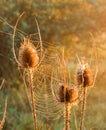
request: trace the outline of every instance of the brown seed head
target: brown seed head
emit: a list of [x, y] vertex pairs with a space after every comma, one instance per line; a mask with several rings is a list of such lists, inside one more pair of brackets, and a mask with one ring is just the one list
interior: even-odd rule
[[60, 86], [59, 92], [59, 96], [60, 102], [64, 102], [64, 86], [62, 86], [64, 85]]
[[78, 97], [78, 91], [77, 93], [76, 89], [69, 89], [67, 92], [66, 97], [67, 101], [71, 103], [74, 103]]
[[84, 84], [83, 82], [84, 86], [83, 84], [84, 87], [89, 86], [91, 86], [93, 83], [93, 78], [92, 73], [90, 69], [91, 68], [86, 67], [83, 74], [84, 78]]
[[64, 97], [64, 87], [63, 84], [60, 88], [59, 92], [59, 96], [60, 102], [65, 102], [66, 100], [67, 103], [71, 103], [75, 102], [78, 97], [78, 94], [76, 90], [74, 89], [72, 89], [66, 88], [66, 97]]
[[83, 84], [83, 74], [85, 67], [85, 65], [82, 65], [78, 66], [78, 67], [76, 75], [77, 83], [79, 86]]
[[18, 58], [21, 65], [21, 67], [26, 68], [32, 68], [36, 67], [39, 61], [39, 58], [37, 54], [36, 48], [35, 48], [33, 44], [32, 46], [32, 44], [28, 38], [25, 38], [23, 44], [20, 46], [19, 50], [19, 54]]
[[92, 73], [88, 65], [87, 64], [83, 64], [85, 65], [82, 65], [78, 68], [77, 73], [77, 83], [78, 85], [82, 85], [83, 87], [87, 87], [92, 85], [93, 83], [93, 78]]

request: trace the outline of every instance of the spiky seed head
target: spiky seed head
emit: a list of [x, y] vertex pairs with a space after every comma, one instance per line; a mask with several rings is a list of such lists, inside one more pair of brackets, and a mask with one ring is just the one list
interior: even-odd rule
[[[66, 101], [68, 103], [74, 103], [78, 97], [78, 92], [74, 89], [70, 89], [66, 87], [66, 94], [64, 92], [64, 85], [62, 85], [61, 87], [60, 85], [59, 96], [60, 102], [65, 102]], [[65, 98], [64, 95], [64, 93], [65, 94]]]
[[[64, 85], [61, 85], [59, 91], [59, 96], [60, 102], [64, 102]], [[67, 87], [66, 90], [67, 92]]]
[[36, 67], [39, 61], [39, 59], [36, 49], [29, 39], [27, 38], [25, 38], [23, 43], [22, 44], [19, 49], [19, 54], [18, 59], [20, 63], [22, 68], [32, 68]]
[[76, 77], [77, 83], [79, 86], [82, 85], [83, 81], [83, 74], [85, 67], [85, 65], [80, 65], [79, 67], [78, 65], [77, 74], [76, 72]]
[[93, 78], [92, 73], [89, 67], [86, 67], [83, 74], [84, 80], [83, 86], [86, 87], [91, 86], [93, 83]]
[[87, 87], [92, 85], [93, 81], [93, 78], [92, 73], [88, 65], [89, 64], [82, 64], [84, 65], [80, 65], [77, 70], [77, 77], [76, 75], [77, 79], [77, 83], [80, 87], [81, 84], [83, 87]]
[[78, 98], [78, 93], [76, 89], [68, 89], [66, 96], [67, 101], [71, 103], [75, 103], [77, 98]]

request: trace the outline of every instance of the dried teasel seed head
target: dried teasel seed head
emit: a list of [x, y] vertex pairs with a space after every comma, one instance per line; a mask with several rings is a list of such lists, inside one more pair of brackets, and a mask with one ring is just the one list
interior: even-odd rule
[[82, 85], [83, 81], [83, 74], [85, 67], [85, 65], [80, 65], [79, 67], [78, 65], [77, 74], [76, 72], [76, 77], [77, 83], [79, 86]]
[[29, 39], [28, 38], [24, 38], [24, 42], [22, 44], [19, 49], [19, 54], [18, 59], [20, 63], [22, 68], [32, 68], [36, 67], [39, 61], [39, 59], [36, 49]]
[[78, 93], [76, 89], [70, 89], [66, 87], [66, 92], [65, 96], [67, 97], [64, 97], [64, 86], [62, 85], [59, 90], [59, 96], [60, 102], [65, 102], [66, 101], [68, 103], [72, 103], [76, 102], [76, 100], [78, 97]]
[[93, 76], [91, 71], [88, 65], [89, 64], [84, 64], [80, 66], [79, 67], [77, 71], [77, 77], [76, 75], [77, 79], [77, 83], [78, 85], [82, 85], [83, 87], [87, 87], [92, 85], [93, 83]]
[[93, 76], [91, 71], [89, 67], [86, 67], [84, 71], [84, 75], [83, 73], [84, 77], [84, 87], [89, 86], [91, 86], [93, 83]]
[[[64, 85], [61, 85], [59, 91], [59, 96], [60, 102], [64, 102]], [[66, 90], [67, 92], [67, 87]]]
[[67, 94], [66, 92], [66, 97], [67, 101], [71, 103], [75, 103], [77, 98], [78, 98], [78, 93], [76, 89], [68, 89]]

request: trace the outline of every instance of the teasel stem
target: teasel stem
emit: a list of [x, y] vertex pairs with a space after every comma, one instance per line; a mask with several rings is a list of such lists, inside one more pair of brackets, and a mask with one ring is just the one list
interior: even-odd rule
[[83, 126], [85, 113], [86, 105], [86, 99], [87, 91], [87, 87], [84, 87], [83, 90], [83, 95], [82, 106], [81, 110], [82, 108], [81, 112], [81, 116], [80, 125], [80, 130], [82, 130]]
[[64, 111], [64, 130], [69, 130], [70, 118], [70, 107], [71, 107], [70, 103], [65, 103], [64, 106], [65, 106]]
[[28, 87], [26, 81], [25, 77], [26, 79], [26, 71], [24, 69], [23, 75], [23, 79], [24, 83], [27, 96], [30, 107], [31, 108], [30, 96], [28, 92]]
[[33, 72], [32, 71], [34, 70], [30, 69], [28, 70], [29, 74], [29, 82], [31, 95], [31, 100], [32, 112], [34, 120], [34, 124], [35, 130], [38, 130], [37, 123], [36, 110], [36, 108], [34, 100], [34, 92], [33, 88], [34, 90], [33, 81]]
[[70, 105], [66, 100], [66, 88], [67, 90], [66, 81], [66, 64], [64, 58], [65, 60], [64, 55], [64, 48], [63, 51], [62, 56], [63, 60], [62, 58], [63, 63], [63, 67], [64, 71], [63, 75], [64, 85], [64, 130], [69, 130], [69, 126], [70, 114]]
[[7, 107], [7, 99], [6, 97], [5, 103], [3, 116], [2, 120], [0, 122], [0, 130], [2, 130], [6, 119]]

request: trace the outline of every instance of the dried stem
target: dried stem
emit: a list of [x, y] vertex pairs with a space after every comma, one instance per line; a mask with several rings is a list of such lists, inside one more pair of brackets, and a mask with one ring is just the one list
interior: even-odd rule
[[40, 43], [41, 55], [42, 58], [43, 47], [42, 44], [42, 40], [40, 30], [37, 19], [35, 18], [36, 23], [38, 32]]
[[24, 12], [18, 17], [18, 18], [14, 27], [12, 41], [13, 39], [13, 44], [12, 42], [13, 46], [12, 49], [15, 61], [18, 63], [19, 66], [20, 64], [16, 56], [15, 47], [14, 48], [15, 39], [16, 29], [19, 21], [22, 16], [23, 16]]
[[62, 58], [63, 63], [64, 75], [63, 73], [64, 85], [64, 107], [65, 105], [64, 109], [65, 113], [64, 118], [64, 128], [65, 130], [69, 130], [69, 126], [70, 114], [70, 104], [66, 102], [66, 88], [67, 90], [66, 81], [66, 64], [64, 58], [65, 60], [64, 55], [64, 48], [63, 50], [62, 56], [63, 60]]
[[67, 90], [66, 81], [66, 65], [64, 55], [64, 48], [63, 50], [62, 57], [63, 67], [64, 73], [63, 74], [64, 86], [64, 101], [66, 104], [66, 88]]
[[6, 116], [7, 104], [7, 99], [6, 97], [4, 110], [2, 121], [1, 119], [0, 124], [0, 130], [2, 130], [5, 122]]
[[6, 79], [3, 79], [1, 85], [0, 84], [0, 89], [3, 87], [5, 80]]
[[70, 104], [68, 103], [63, 104], [65, 105], [64, 112], [64, 130], [69, 130], [70, 117]]
[[29, 82], [31, 95], [31, 100], [32, 110], [33, 114], [32, 112], [34, 120], [34, 122], [35, 130], [37, 130], [37, 121], [36, 112], [36, 108], [34, 100], [34, 92], [33, 88], [34, 90], [33, 86], [34, 88], [33, 83], [33, 74], [32, 69], [29, 69]]
[[83, 90], [83, 95], [82, 106], [81, 115], [80, 126], [80, 130], [82, 130], [83, 126], [85, 113], [86, 105], [86, 99], [87, 91], [87, 87], [84, 87]]
[[28, 87], [26, 81], [26, 71], [24, 69], [23, 75], [23, 79], [25, 87], [26, 93], [29, 103], [29, 104], [31, 108], [30, 96], [28, 92]]

